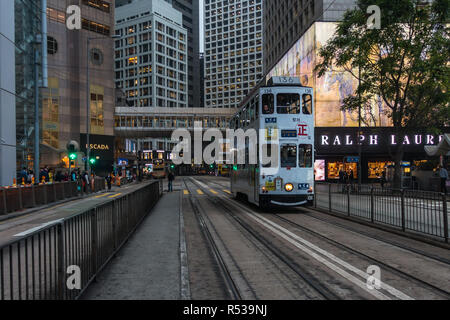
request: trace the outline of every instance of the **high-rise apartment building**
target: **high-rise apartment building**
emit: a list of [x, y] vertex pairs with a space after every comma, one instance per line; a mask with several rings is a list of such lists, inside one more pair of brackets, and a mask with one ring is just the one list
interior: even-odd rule
[[116, 86], [124, 91], [129, 102], [135, 107], [178, 107], [183, 108], [188, 106], [187, 55], [187, 34], [186, 29], [182, 27], [182, 14], [165, 1], [157, 0], [136, 0], [129, 4], [121, 6], [116, 9], [116, 28], [115, 33], [122, 37], [115, 42], [115, 72]]
[[205, 101], [205, 107], [222, 108], [237, 108], [241, 101], [263, 76], [263, 27], [263, 17], [262, 0], [205, 0]]
[[355, 4], [356, 0], [264, 0], [264, 59], [265, 73], [271, 70], [277, 62], [310, 27], [315, 21], [339, 21], [347, 9], [352, 8]]

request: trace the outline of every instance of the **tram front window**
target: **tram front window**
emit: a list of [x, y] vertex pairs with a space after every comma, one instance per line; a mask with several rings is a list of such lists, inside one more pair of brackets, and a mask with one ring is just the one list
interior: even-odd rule
[[299, 114], [300, 112], [300, 94], [284, 93], [282, 94], [278, 94], [277, 97], [277, 113], [280, 114]]
[[273, 114], [274, 112], [274, 98], [272, 94], [266, 94], [262, 95], [262, 113], [265, 114]]
[[285, 168], [288, 167], [297, 167], [297, 146], [295, 145], [282, 145], [280, 150], [281, 154], [281, 167]]
[[304, 94], [302, 99], [303, 101], [302, 106], [302, 110], [303, 114], [310, 115], [312, 114], [312, 96], [309, 94]]

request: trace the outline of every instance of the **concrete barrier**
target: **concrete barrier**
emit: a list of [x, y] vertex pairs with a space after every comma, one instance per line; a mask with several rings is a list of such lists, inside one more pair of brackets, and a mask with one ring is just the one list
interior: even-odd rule
[[[24, 209], [49, 204], [54, 202], [77, 197], [83, 194], [78, 191], [77, 182], [69, 182], [64, 182], [36, 185], [30, 185], [6, 188], [0, 188], [0, 215], [4, 215], [8, 213], [15, 212]], [[93, 180], [92, 188], [87, 188], [87, 193], [99, 192], [100, 191], [105, 190], [105, 182], [103, 178], [97, 177]]]

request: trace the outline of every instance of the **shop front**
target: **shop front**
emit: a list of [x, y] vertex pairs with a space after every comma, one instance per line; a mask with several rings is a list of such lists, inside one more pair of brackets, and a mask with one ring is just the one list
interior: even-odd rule
[[356, 182], [361, 168], [361, 179], [363, 183], [379, 182], [384, 174], [387, 181], [393, 178], [394, 154], [399, 144], [403, 144], [404, 152], [402, 167], [402, 173], [406, 184], [412, 183], [411, 174], [414, 168], [436, 160], [425, 153], [424, 146], [429, 145], [437, 145], [442, 138], [442, 135], [428, 133], [424, 130], [418, 130], [412, 134], [407, 134], [397, 138], [391, 127], [375, 128], [363, 128], [359, 136], [362, 145], [358, 147], [358, 128], [330, 127], [317, 127], [316, 131], [315, 177], [316, 181], [338, 182], [340, 178], [340, 171], [346, 172], [346, 180]]

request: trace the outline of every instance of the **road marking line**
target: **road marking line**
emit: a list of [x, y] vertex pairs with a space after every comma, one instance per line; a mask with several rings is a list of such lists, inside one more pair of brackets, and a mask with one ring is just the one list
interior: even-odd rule
[[215, 190], [211, 189], [209, 189], [210, 191], [211, 192], [216, 195], [218, 194]]
[[98, 198], [104, 197], [110, 195], [107, 193], [93, 197], [97, 199]]
[[[377, 297], [377, 298], [390, 299], [390, 298], [375, 290], [369, 290], [364, 282], [361, 281], [332, 263], [324, 259], [300, 244], [301, 243], [318, 252], [360, 276], [366, 280], [370, 277], [367, 273], [360, 270], [330, 253], [326, 251], [306, 240], [264, 217], [260, 216], [256, 217], [255, 215], [249, 213], [245, 213], [259, 223], [264, 225], [271, 230], [284, 238], [297, 247], [306, 252], [321, 262], [328, 266], [331, 265], [331, 268], [346, 278], [364, 289], [371, 294]], [[380, 280], [381, 287], [393, 295], [400, 299], [407, 300], [414, 300], [413, 298], [394, 288], [381, 281]], [[268, 225], [268, 224], [272, 225], [274, 228]], [[297, 241], [297, 244], [293, 243]], [[286, 237], [290, 239], [289, 241]]]
[[184, 190], [184, 195], [189, 195], [189, 191], [188, 190]]
[[223, 191], [229, 194], [230, 194], [232, 193], [228, 190], [224, 189]]
[[123, 193], [119, 193], [114, 195], [109, 196], [109, 198], [114, 198], [119, 196]]
[[59, 220], [54, 220], [40, 225], [40, 226], [35, 227], [22, 232], [14, 235], [14, 237], [20, 237], [25, 236], [39, 230], [51, 225], [53, 225], [61, 222], [65, 219], [57, 219]]
[[200, 195], [201, 195], [205, 194], [199, 189], [197, 189], [197, 193]]

